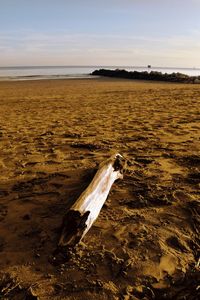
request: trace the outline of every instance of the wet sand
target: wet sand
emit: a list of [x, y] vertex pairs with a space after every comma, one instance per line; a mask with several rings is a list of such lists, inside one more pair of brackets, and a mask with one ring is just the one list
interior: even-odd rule
[[[107, 79], [93, 80], [55, 80], [15, 82], [0, 82], [0, 271], [0, 293], [3, 299], [19, 300], [24, 299], [102, 299], [197, 299], [200, 291], [199, 264], [199, 241], [200, 153], [200, 87], [196, 85], [176, 84]], [[97, 221], [84, 238], [83, 242], [71, 255], [71, 259], [54, 264], [52, 255], [59, 237], [63, 215], [89, 183], [99, 163], [116, 151], [125, 156], [130, 163], [123, 180], [115, 183]]]

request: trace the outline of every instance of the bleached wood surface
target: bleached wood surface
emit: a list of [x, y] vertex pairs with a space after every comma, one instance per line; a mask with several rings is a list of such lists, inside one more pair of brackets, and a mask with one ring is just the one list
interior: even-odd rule
[[75, 203], [70, 209], [66, 215], [63, 224], [63, 228], [60, 240], [59, 241], [59, 246], [73, 246], [79, 242], [83, 238], [97, 218], [100, 212], [102, 207], [106, 200], [113, 184], [117, 179], [122, 179], [125, 168], [126, 162], [124, 158], [119, 154], [115, 154], [105, 161], [101, 163], [99, 168], [93, 179], [89, 185], [85, 190], [80, 196]]

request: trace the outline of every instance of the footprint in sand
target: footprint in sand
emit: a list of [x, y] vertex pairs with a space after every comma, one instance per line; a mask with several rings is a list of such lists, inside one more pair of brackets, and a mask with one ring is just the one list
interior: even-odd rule
[[7, 214], [8, 210], [7, 211], [7, 206], [6, 206], [2, 204], [0, 204], [0, 221], [3, 221], [5, 218]]
[[168, 245], [169, 246], [181, 252], [185, 252], [188, 250], [185, 247], [176, 236], [172, 236], [168, 238], [167, 238], [166, 242]]
[[2, 252], [4, 248], [5, 239], [4, 238], [0, 236], [0, 252]]

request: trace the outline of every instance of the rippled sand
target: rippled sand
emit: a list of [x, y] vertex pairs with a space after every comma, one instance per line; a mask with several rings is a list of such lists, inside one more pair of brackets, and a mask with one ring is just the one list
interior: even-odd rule
[[[93, 80], [55, 80], [16, 82], [0, 82], [0, 264], [1, 268], [0, 290], [6, 299], [24, 299], [29, 295], [41, 300], [52, 299], [144, 299], [184, 299], [197, 299], [200, 290], [198, 269], [199, 251], [199, 226], [200, 222], [198, 201], [200, 194], [200, 86], [177, 84], [141, 82], [126, 80], [97, 79]], [[89, 183], [99, 163], [116, 151], [124, 155], [129, 160], [129, 166], [123, 181], [119, 181], [115, 183], [98, 219], [81, 244], [72, 255], [71, 260], [54, 265], [52, 261], [52, 255], [59, 237], [59, 229], [65, 212]]]

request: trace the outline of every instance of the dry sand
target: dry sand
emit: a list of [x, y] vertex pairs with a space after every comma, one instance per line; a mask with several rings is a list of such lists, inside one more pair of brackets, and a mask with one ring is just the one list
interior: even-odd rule
[[[93, 80], [56, 80], [9, 82], [0, 82], [0, 262], [1, 272], [0, 281], [1, 299], [21, 300], [36, 299], [44, 300], [71, 299], [197, 299], [200, 288], [198, 268], [199, 250], [199, 226], [200, 222], [198, 201], [200, 194], [200, 140], [200, 85], [192, 85], [143, 82], [125, 80], [97, 79]], [[129, 166], [123, 181], [116, 182], [95, 224], [85, 237], [82, 244], [75, 250], [69, 261], [62, 261], [55, 265], [52, 262], [52, 255], [59, 237], [59, 228], [66, 210], [76, 199], [90, 181], [98, 164], [117, 150], [129, 160]]]

